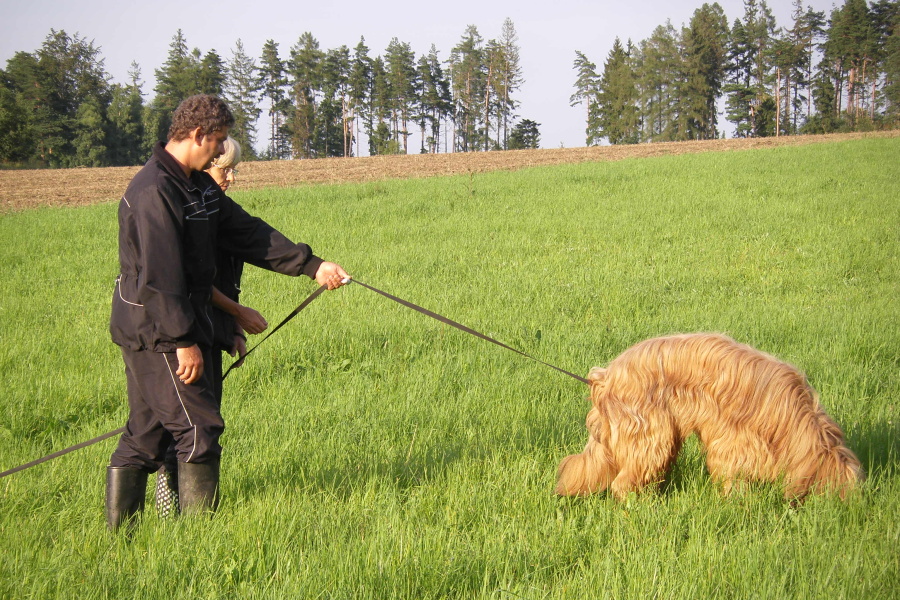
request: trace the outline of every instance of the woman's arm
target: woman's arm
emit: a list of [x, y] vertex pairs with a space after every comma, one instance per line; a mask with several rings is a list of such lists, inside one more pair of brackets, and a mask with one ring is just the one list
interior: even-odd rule
[[212, 300], [213, 306], [234, 317], [238, 326], [248, 333], [253, 334], [259, 334], [269, 326], [264, 317], [257, 311], [249, 307], [241, 305], [228, 297], [215, 287], [213, 287]]

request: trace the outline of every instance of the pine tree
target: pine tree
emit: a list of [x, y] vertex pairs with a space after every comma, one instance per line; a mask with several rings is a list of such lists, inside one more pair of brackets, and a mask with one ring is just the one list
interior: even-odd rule
[[481, 117], [484, 124], [483, 149], [488, 152], [491, 148], [491, 123], [493, 115], [498, 115], [498, 121], [497, 132], [499, 137], [500, 131], [499, 104], [499, 95], [497, 91], [498, 81], [501, 77], [500, 71], [503, 60], [503, 51], [496, 40], [490, 39], [486, 45], [484, 51], [484, 66], [485, 74], [484, 95], [481, 108]]
[[369, 138], [369, 155], [395, 154], [399, 153], [399, 145], [395, 139], [390, 125], [393, 102], [393, 94], [384, 60], [381, 56], [377, 56], [372, 63], [372, 87], [369, 99], [369, 106], [367, 111], [370, 116], [371, 122]]
[[721, 92], [725, 73], [728, 31], [727, 21], [719, 4], [705, 4], [695, 11], [688, 27], [682, 32], [681, 75], [676, 86], [677, 101], [676, 106], [677, 139], [714, 139], [718, 137], [717, 124], [717, 100]]
[[368, 107], [368, 101], [372, 93], [372, 60], [369, 56], [369, 48], [365, 45], [365, 40], [362, 36], [355, 49], [351, 63], [351, 69], [349, 83], [349, 89], [350, 113], [353, 125], [353, 136], [356, 143], [356, 155], [359, 156], [359, 145], [360, 141], [359, 128], [360, 119], [363, 120], [365, 133], [370, 137], [372, 132], [372, 114]]
[[894, 15], [887, 30], [887, 35], [884, 39], [884, 62], [885, 84], [883, 90], [886, 106], [885, 112], [887, 119], [887, 124], [895, 126], [900, 122], [900, 10], [897, 10]]
[[803, 129], [803, 133], [814, 134], [830, 133], [837, 130], [841, 124], [835, 109], [836, 103], [836, 97], [834, 81], [836, 76], [829, 70], [829, 64], [823, 64], [813, 82], [811, 92], [815, 108], [815, 112], [808, 120]]
[[[870, 77], [871, 95], [872, 101], [871, 106], [870, 117], [874, 122], [880, 118], [886, 120], [885, 124], [889, 125], [891, 110], [891, 98], [888, 93], [892, 81], [896, 81], [895, 74], [893, 80], [891, 72], [891, 54], [896, 51], [896, 39], [898, 34], [897, 27], [900, 22], [900, 2], [896, 0], [879, 0], [871, 5], [870, 12], [875, 38], [875, 49], [873, 60], [872, 76]], [[875, 112], [876, 106], [884, 107], [883, 116], [877, 117]]]
[[268, 113], [269, 117], [269, 146], [266, 154], [269, 159], [284, 159], [290, 157], [290, 150], [289, 137], [284, 130], [284, 126], [289, 110], [289, 102], [286, 95], [287, 79], [285, 75], [285, 66], [278, 54], [278, 44], [269, 38], [264, 44], [260, 61], [259, 78], [260, 100], [267, 100], [269, 105]]
[[774, 133], [776, 137], [790, 132], [790, 105], [791, 75], [796, 62], [795, 55], [795, 47], [787, 35], [778, 35], [773, 39], [770, 49], [770, 54], [774, 70], [774, 76], [773, 93], [776, 112], [774, 127]]
[[[866, 118], [867, 104], [874, 100], [867, 95], [867, 84], [876, 52], [876, 34], [866, 0], [847, 0], [842, 8], [832, 13], [832, 24], [825, 46], [825, 52], [842, 71], [840, 79], [846, 78], [847, 114], [851, 127], [856, 128], [861, 117]], [[842, 93], [843, 85], [839, 85], [838, 94]]]
[[[761, 137], [773, 135], [776, 128], [775, 124], [776, 108], [773, 96], [769, 91], [773, 85], [774, 76], [771, 58], [771, 47], [777, 34], [777, 28], [776, 21], [765, 0], [760, 0], [756, 19], [749, 22], [748, 29], [754, 49], [755, 108], [751, 115], [754, 125], [754, 134]], [[750, 5], [752, 0], [745, 0], [745, 4]]]
[[319, 43], [311, 33], [305, 32], [291, 49], [288, 70], [290, 77], [294, 111], [290, 118], [291, 139], [294, 157], [309, 158], [314, 157], [313, 146], [315, 127], [317, 95], [321, 88], [323, 53], [320, 49]]
[[[10, 128], [0, 133], [1, 159], [23, 161], [42, 166], [59, 167], [73, 166], [75, 162], [73, 144], [77, 136], [86, 134], [85, 127], [96, 127], [91, 133], [103, 143], [106, 126], [106, 111], [110, 101], [109, 75], [105, 72], [99, 48], [78, 35], [70, 36], [64, 31], [51, 29], [40, 48], [34, 53], [18, 52], [7, 63], [1, 87], [5, 90], [0, 99], [0, 120], [11, 124]], [[91, 102], [98, 116], [95, 120], [78, 111], [86, 102]]]
[[[105, 137], [106, 121], [105, 113], [111, 99], [108, 75], [105, 71], [99, 48], [77, 35], [71, 37], [64, 31], [51, 31], [36, 54], [37, 64], [28, 76], [40, 87], [26, 95], [25, 106], [30, 113], [31, 132], [35, 137], [35, 158], [52, 167], [76, 166], [74, 142], [76, 136], [90, 136], [102, 141]], [[79, 109], [89, 101], [92, 105], [79, 115]], [[98, 164], [106, 164], [103, 155]], [[94, 114], [88, 115], [90, 109]]]
[[200, 50], [195, 48], [193, 52], [192, 68], [195, 74], [195, 81], [192, 93], [208, 94], [222, 97], [224, 94], [227, 76], [227, 66], [215, 50], [210, 50], [200, 59]]
[[248, 159], [256, 158], [255, 146], [256, 140], [256, 124], [261, 112], [259, 105], [260, 98], [259, 93], [262, 88], [257, 72], [255, 60], [246, 54], [241, 40], [238, 39], [232, 52], [232, 57], [227, 64], [224, 96], [235, 118], [235, 122], [229, 134], [241, 145], [243, 151]]
[[580, 51], [576, 51], [576, 56], [573, 66], [578, 75], [575, 84], [575, 92], [570, 97], [570, 106], [574, 107], [583, 104], [586, 112], [586, 146], [598, 145], [602, 137], [600, 129], [598, 106], [599, 84], [599, 77], [596, 72], [596, 65], [592, 62]]
[[498, 84], [497, 88], [500, 107], [500, 118], [501, 122], [498, 126], [498, 130], [502, 127], [502, 148], [508, 148], [509, 125], [514, 116], [513, 111], [518, 107], [519, 102], [513, 98], [513, 93], [519, 89], [524, 84], [523, 70], [521, 66], [521, 51], [518, 41], [518, 36], [513, 21], [509, 18], [505, 18], [499, 40], [502, 53], [502, 58], [500, 75], [497, 79]]
[[112, 89], [112, 100], [107, 112], [109, 124], [108, 145], [110, 164], [117, 166], [138, 165], [144, 161], [145, 157], [142, 153], [143, 125], [142, 121], [143, 101], [141, 92], [140, 69], [136, 62], [132, 62], [130, 71], [131, 81], [129, 85], [114, 85]]
[[95, 98], [87, 98], [77, 109], [75, 125], [75, 135], [72, 143], [73, 153], [66, 162], [69, 166], [88, 167], [101, 167], [109, 164], [107, 155], [105, 125], [105, 119], [99, 100]]
[[391, 102], [390, 106], [393, 138], [403, 149], [404, 154], [408, 152], [408, 122], [413, 111], [416, 98], [415, 90], [416, 80], [415, 56], [409, 44], [393, 38], [386, 49], [385, 62], [389, 84], [391, 91]]
[[[810, 118], [812, 114], [813, 59], [817, 43], [822, 38], [825, 21], [824, 12], [815, 12], [811, 7], [803, 8], [801, 0], [794, 0], [792, 16], [794, 22], [792, 28], [787, 34], [794, 56], [790, 74], [792, 86], [788, 91], [790, 95], [790, 104], [793, 114], [791, 128], [793, 133], [799, 132]], [[799, 122], [802, 115], [804, 123]]]
[[634, 76], [628, 54], [617, 36], [605, 63], [599, 86], [598, 104], [600, 132], [611, 144], [638, 143], [640, 130], [637, 107], [637, 90]]
[[437, 153], [440, 146], [442, 121], [449, 113], [451, 109], [451, 101], [449, 89], [449, 83], [444, 76], [436, 47], [432, 44], [428, 55], [420, 57], [417, 69], [417, 95], [419, 99], [419, 111], [417, 116], [422, 138], [420, 152]]
[[322, 140], [322, 153], [326, 156], [352, 156], [353, 133], [351, 128], [350, 87], [351, 62], [349, 48], [345, 45], [338, 48], [327, 51], [323, 65], [323, 103], [328, 102], [328, 114], [317, 120], [321, 130], [319, 135]]
[[516, 124], [510, 137], [509, 149], [536, 149], [540, 147], [540, 135], [539, 130], [540, 124], [528, 119], [524, 119]]
[[636, 83], [638, 88], [641, 119], [643, 124], [642, 140], [651, 141], [672, 141], [676, 139], [675, 112], [677, 101], [677, 83], [681, 74], [680, 48], [681, 44], [681, 37], [668, 20], [665, 25], [657, 26], [650, 37], [639, 44], [635, 64]]
[[754, 136], [763, 136], [774, 132], [774, 100], [769, 92], [772, 75], [769, 49], [775, 33], [775, 20], [765, 1], [744, 0], [745, 11], [743, 20], [736, 20], [732, 28], [728, 48], [728, 83], [724, 88], [727, 94], [727, 119], [736, 125], [735, 135], [739, 137]]
[[[145, 138], [143, 144], [143, 153], [149, 155], [156, 142], [166, 140], [171, 120], [171, 115], [180, 103], [189, 96], [200, 93], [201, 77], [200, 49], [189, 51], [187, 43], [182, 31], [178, 28], [170, 44], [166, 61], [160, 69], [154, 70], [157, 83], [154, 89], [156, 95], [145, 110], [143, 122]], [[204, 77], [214, 81], [212, 57], [208, 57]]]
[[181, 29], [178, 29], [170, 44], [166, 61], [160, 69], [154, 70], [157, 84], [154, 90], [156, 94], [154, 101], [155, 107], [162, 112], [172, 113], [180, 102], [196, 92], [197, 88], [195, 58], [188, 50], [187, 42], [182, 33]]
[[485, 75], [484, 71], [483, 40], [475, 26], [470, 25], [466, 29], [461, 40], [452, 50], [450, 58], [452, 93], [454, 101], [455, 145], [456, 149], [466, 152], [478, 149], [480, 138], [481, 101], [484, 96], [484, 87]]
[[726, 119], [736, 125], [734, 135], [739, 138], [751, 136], [753, 130], [751, 117], [754, 95], [752, 85], [752, 50], [749, 37], [742, 21], [736, 19], [730, 32], [728, 54], [728, 67], [729, 81], [724, 88], [727, 95], [726, 106]]

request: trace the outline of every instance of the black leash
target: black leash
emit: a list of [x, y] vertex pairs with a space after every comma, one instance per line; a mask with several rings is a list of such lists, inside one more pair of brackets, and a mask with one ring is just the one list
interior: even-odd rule
[[[551, 368], [583, 383], [590, 384], [587, 379], [536, 358], [530, 355], [496, 340], [477, 331], [445, 317], [357, 280], [352, 279], [347, 282], [357, 284], [426, 316], [492, 343], [522, 356]], [[4, 477], [99, 442], [125, 431], [125, 426], [102, 435], [51, 454], [1, 473], [0, 478]], [[311, 294], [261, 340], [250, 349], [243, 357], [231, 364], [223, 375], [223, 379], [252, 352], [299, 313], [322, 293], [327, 287], [321, 286]]]
[[69, 453], [79, 449], [96, 443], [125, 431], [125, 427], [122, 427], [81, 443], [75, 445], [14, 468], [0, 473], [0, 479], [7, 476]]
[[456, 328], [525, 357], [556, 370], [577, 380], [585, 384], [589, 384], [589, 380], [529, 355], [470, 328], [412, 303], [375, 288], [360, 281], [352, 278], [349, 283], [356, 283], [368, 289], [411, 309], [426, 315], [441, 322]]
[[[6, 471], [0, 473], [0, 479], [7, 476], [80, 449], [97, 443], [121, 433], [125, 431], [125, 427], [121, 427], [113, 431], [108, 432], [84, 442], [75, 445]], [[274, 333], [292, 319], [326, 289], [326, 286], [321, 286], [316, 290], [299, 305], [280, 323], [264, 338], [250, 349], [243, 357], [233, 363], [223, 375], [223, 380], [231, 370]]]
[[323, 291], [327, 289], [327, 286], [323, 285], [316, 290], [299, 305], [269, 333], [249, 350], [246, 354], [230, 365], [228, 369], [224, 372], [222, 379], [224, 380], [234, 367], [240, 364], [246, 357], [288, 322], [292, 319], [309, 304], [319, 296]]

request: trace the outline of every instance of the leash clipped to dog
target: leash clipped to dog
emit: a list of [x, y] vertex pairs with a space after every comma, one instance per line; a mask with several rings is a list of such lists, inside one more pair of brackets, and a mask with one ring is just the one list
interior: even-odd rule
[[400, 304], [430, 317], [440, 322], [451, 326], [516, 353], [529, 359], [549, 367], [573, 378], [585, 384], [589, 384], [589, 380], [556, 366], [538, 359], [470, 328], [424, 308], [380, 290], [355, 279], [344, 280], [349, 283], [356, 283], [368, 289]]

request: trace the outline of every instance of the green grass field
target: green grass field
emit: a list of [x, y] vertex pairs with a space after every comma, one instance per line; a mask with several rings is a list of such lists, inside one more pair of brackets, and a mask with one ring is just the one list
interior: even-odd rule
[[[557, 462], [585, 444], [586, 386], [555, 371], [429, 319], [354, 284], [322, 296], [257, 351], [226, 380], [222, 505], [214, 519], [162, 521], [149, 509], [130, 538], [106, 532], [103, 509], [105, 467], [115, 442], [108, 440], [0, 480], [0, 599], [189, 598], [896, 598], [900, 592], [900, 494], [898, 406], [900, 386], [900, 137], [793, 147], [542, 168], [511, 173], [234, 193], [246, 208], [368, 283], [432, 310], [560, 367], [583, 375], [642, 339], [675, 332], [721, 331], [804, 369], [869, 473], [862, 492], [844, 502], [826, 495], [791, 509], [774, 486], [757, 485], [725, 499], [709, 480], [698, 443], [689, 441], [666, 487], [618, 503], [604, 494], [584, 499], [557, 499], [552, 493]], [[72, 209], [44, 209], [0, 216], [0, 471], [120, 427], [126, 418], [124, 366], [107, 333], [109, 302], [117, 269], [115, 204]], [[314, 283], [247, 269], [242, 299], [276, 324], [316, 287]]]

